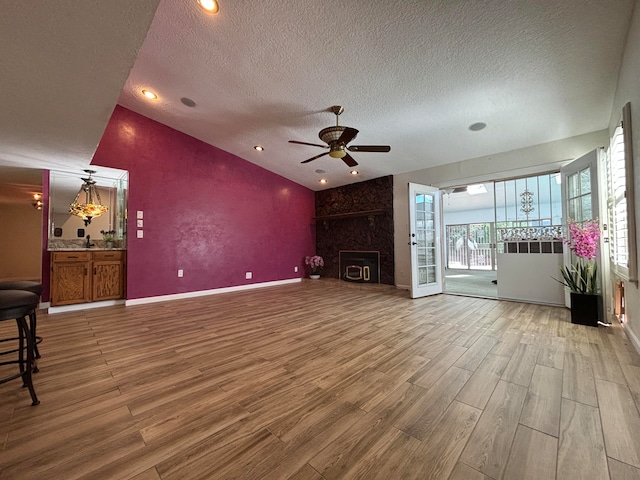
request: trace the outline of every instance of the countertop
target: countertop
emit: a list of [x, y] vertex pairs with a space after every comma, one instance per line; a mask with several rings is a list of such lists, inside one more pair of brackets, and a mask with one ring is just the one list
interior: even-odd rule
[[66, 247], [64, 248], [49, 248], [48, 251], [52, 252], [75, 251], [126, 251], [126, 248], [105, 248], [101, 247], [81, 248]]

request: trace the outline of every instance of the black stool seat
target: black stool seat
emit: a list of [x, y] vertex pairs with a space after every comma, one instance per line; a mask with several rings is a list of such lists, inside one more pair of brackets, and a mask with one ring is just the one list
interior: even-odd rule
[[[30, 291], [20, 290], [0, 290], [0, 321], [3, 321], [15, 319], [18, 327], [18, 337], [0, 339], [0, 343], [18, 339], [19, 345], [17, 349], [0, 352], [0, 355], [4, 355], [17, 352], [18, 356], [17, 360], [0, 362], [0, 366], [15, 363], [19, 364], [19, 373], [0, 379], [0, 384], [17, 378], [22, 377], [24, 385], [28, 387], [32, 400], [32, 405], [39, 404], [32, 382], [32, 368], [34, 360], [34, 348], [35, 342], [25, 317], [34, 313], [39, 301], [39, 295]], [[26, 341], [26, 362], [24, 357], [25, 345]]]
[[[0, 290], [19, 290], [28, 291], [36, 294], [40, 297], [43, 291], [43, 285], [40, 283], [32, 281], [5, 281], [0, 283]], [[30, 321], [30, 328], [34, 341], [34, 346], [35, 358], [37, 359], [41, 357], [38, 349], [38, 344], [42, 342], [42, 337], [37, 336], [36, 332], [37, 328], [37, 323], [36, 310], [34, 310], [32, 314], [29, 315]], [[37, 364], [34, 369], [34, 373], [38, 371]]]
[[40, 283], [32, 281], [7, 281], [5, 282], [0, 282], [0, 290], [26, 290], [41, 296], [43, 289], [43, 285]]

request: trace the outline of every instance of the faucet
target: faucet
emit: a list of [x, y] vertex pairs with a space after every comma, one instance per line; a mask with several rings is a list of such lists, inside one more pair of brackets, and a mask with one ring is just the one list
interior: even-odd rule
[[86, 248], [89, 248], [95, 245], [95, 244], [90, 242], [90, 235], [87, 235], [86, 238]]

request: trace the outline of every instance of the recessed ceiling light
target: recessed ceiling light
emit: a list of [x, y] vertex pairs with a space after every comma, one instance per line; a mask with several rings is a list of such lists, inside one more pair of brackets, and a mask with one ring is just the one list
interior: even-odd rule
[[354, 170], [350, 171], [350, 174], [355, 176], [356, 175], [360, 174], [359, 173], [357, 170]]
[[181, 100], [181, 104], [182, 103], [186, 106], [190, 107], [194, 107], [196, 106], [196, 102], [193, 100], [187, 97], [183, 97], [179, 100]]
[[327, 180], [323, 178], [324, 179], [320, 179], [319, 182], [322, 184], [326, 184], [328, 181]]
[[143, 89], [142, 92], [143, 95], [148, 98], [154, 100], [152, 99], [157, 99], [157, 95], [153, 92], [149, 90]]
[[218, 0], [197, 0], [197, 2], [201, 7], [204, 10], [208, 13], [214, 13], [212, 14], [218, 13], [219, 9], [219, 5], [217, 1]]
[[253, 148], [258, 151], [262, 151], [265, 149], [262, 146], [258, 145], [257, 145], [253, 147]]
[[468, 128], [471, 131], [478, 131], [482, 130], [487, 127], [487, 124], [482, 122], [478, 122], [470, 125]]

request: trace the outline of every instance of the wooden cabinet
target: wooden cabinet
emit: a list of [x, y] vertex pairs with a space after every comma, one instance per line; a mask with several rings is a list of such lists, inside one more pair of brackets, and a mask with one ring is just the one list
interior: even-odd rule
[[102, 251], [93, 253], [92, 301], [97, 301], [123, 298], [124, 290], [124, 251]]
[[53, 252], [51, 267], [51, 306], [57, 306], [124, 298], [125, 264], [125, 251], [109, 250], [106, 251], [63, 251]]
[[52, 258], [51, 293], [51, 305], [66, 305], [80, 303], [84, 303], [90, 301], [90, 279], [89, 275], [90, 261], [90, 252], [54, 252]]

